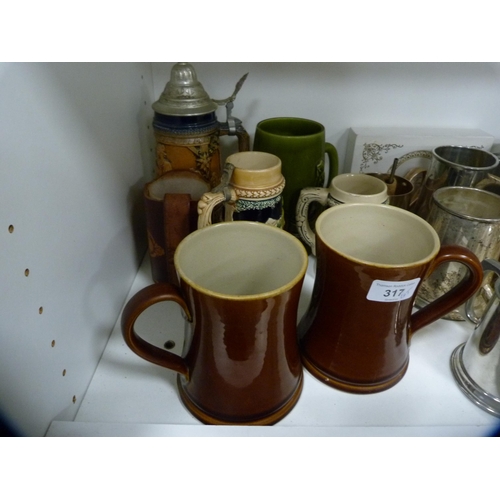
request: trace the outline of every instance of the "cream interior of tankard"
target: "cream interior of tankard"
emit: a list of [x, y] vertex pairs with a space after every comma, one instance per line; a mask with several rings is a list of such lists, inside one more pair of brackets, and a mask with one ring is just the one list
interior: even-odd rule
[[330, 247], [349, 258], [359, 261], [381, 265], [392, 266], [408, 265], [430, 260], [439, 250], [440, 244], [438, 235], [428, 223], [416, 215], [397, 207], [382, 205], [351, 204], [333, 207], [323, 212], [317, 220], [316, 227], [317, 235]]
[[282, 230], [260, 223], [243, 221], [216, 224], [196, 231], [184, 239], [179, 246], [174, 257], [176, 267], [181, 277], [192, 286], [205, 292], [235, 297], [279, 293], [291, 287], [304, 276], [307, 266], [307, 254], [302, 244], [296, 238]]

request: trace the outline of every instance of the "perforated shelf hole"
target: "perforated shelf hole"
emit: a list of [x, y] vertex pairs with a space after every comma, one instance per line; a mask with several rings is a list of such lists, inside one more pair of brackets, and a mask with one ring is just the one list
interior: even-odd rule
[[171, 340], [169, 340], [164, 343], [164, 348], [168, 350], [169, 350], [175, 347], [175, 342]]

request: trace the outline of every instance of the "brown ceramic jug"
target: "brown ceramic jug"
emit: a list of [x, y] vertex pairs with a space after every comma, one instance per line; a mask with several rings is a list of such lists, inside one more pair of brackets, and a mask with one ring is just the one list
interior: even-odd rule
[[[440, 247], [439, 237], [433, 228], [421, 218], [403, 209], [387, 205], [346, 204], [333, 207], [321, 214], [316, 224], [317, 272], [310, 306], [299, 325], [300, 347], [305, 367], [315, 376], [326, 384], [349, 392], [360, 393], [378, 392], [392, 387], [403, 377], [408, 367], [410, 339], [416, 331], [443, 316], [473, 295], [482, 282], [482, 271], [480, 262], [470, 250], [457, 246]], [[446, 294], [412, 315], [412, 309], [419, 285], [437, 266], [451, 261], [459, 261], [467, 267], [468, 271], [463, 280]]]
[[[307, 254], [303, 246], [295, 237], [275, 227], [255, 222], [238, 221], [211, 225], [187, 236], [178, 246], [174, 259], [180, 280], [180, 288], [167, 284], [153, 284], [137, 293], [127, 304], [122, 315], [122, 330], [127, 345], [138, 355], [149, 361], [178, 372], [177, 380], [180, 397], [189, 411], [202, 422], [209, 424], [227, 424], [266, 425], [273, 424], [285, 416], [295, 405], [301, 393], [303, 376], [296, 334], [298, 304], [303, 281], [307, 266]], [[133, 327], [140, 314], [150, 306], [161, 301], [176, 301], [182, 308], [190, 325], [182, 356], [161, 349], [140, 338]]]

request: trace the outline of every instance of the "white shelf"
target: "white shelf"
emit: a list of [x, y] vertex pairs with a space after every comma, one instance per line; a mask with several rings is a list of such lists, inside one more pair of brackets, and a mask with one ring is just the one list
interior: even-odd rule
[[[181, 403], [176, 387], [176, 373], [150, 363], [137, 356], [124, 343], [118, 321], [74, 421], [53, 421], [48, 431], [47, 436], [484, 436], [493, 434], [500, 425], [500, 420], [482, 410], [463, 395], [455, 381], [450, 369], [450, 356], [455, 347], [468, 339], [474, 329], [470, 323], [440, 320], [416, 333], [412, 341], [409, 369], [400, 383], [385, 392], [369, 395], [348, 394], [326, 386], [304, 371], [304, 388], [297, 405], [285, 418], [272, 427], [230, 426], [205, 426], [192, 416]], [[174, 303], [162, 303], [154, 306], [141, 316], [136, 325], [137, 331], [159, 346], [167, 340], [174, 340], [177, 347], [172, 350], [178, 353], [184, 334], [184, 323], [178, 306]], [[148, 259], [146, 257], [137, 275], [128, 298], [151, 282]], [[313, 286], [312, 258], [304, 284], [299, 314], [303, 314], [307, 306]]]

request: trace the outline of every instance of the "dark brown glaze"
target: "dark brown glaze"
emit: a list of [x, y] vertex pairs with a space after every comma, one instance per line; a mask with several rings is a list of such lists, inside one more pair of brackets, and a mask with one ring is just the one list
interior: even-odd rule
[[[334, 251], [317, 237], [317, 273], [310, 307], [301, 321], [298, 328], [300, 346], [304, 365], [316, 377], [331, 386], [353, 393], [374, 393], [390, 388], [402, 378], [408, 366], [410, 338], [415, 331], [445, 315], [473, 295], [481, 283], [482, 273], [479, 261], [470, 251], [461, 247], [443, 247], [434, 260], [418, 265], [398, 267], [380, 267], [353, 262]], [[440, 300], [411, 315], [413, 304], [418, 290], [408, 299], [398, 302], [377, 302], [366, 299], [373, 280], [402, 281], [418, 278], [422, 280], [438, 265], [449, 261], [463, 262], [470, 270], [464, 281]]]
[[169, 283], [179, 285], [177, 274], [174, 266], [173, 257], [178, 244], [189, 234], [197, 228], [197, 201], [192, 201], [189, 194], [166, 193], [163, 200], [154, 199], [147, 195], [147, 185], [144, 192], [144, 197], [148, 238], [148, 247], [153, 280], [157, 283]]
[[175, 285], [179, 285], [179, 281], [174, 263], [174, 255], [177, 248], [181, 241], [189, 234], [197, 229], [197, 221], [198, 217], [197, 210], [197, 201], [191, 199], [190, 195], [186, 194], [166, 194], [164, 198], [164, 212], [163, 221], [166, 252], [165, 258], [166, 262], [166, 273], [164, 281]]
[[[155, 284], [141, 291], [127, 304], [122, 317], [122, 329], [127, 345], [140, 356], [152, 362], [179, 372], [178, 385], [181, 397], [188, 410], [201, 421], [208, 424], [223, 424], [268, 425], [273, 424], [285, 416], [297, 402], [302, 388], [302, 368], [296, 333], [297, 313], [302, 283], [302, 278], [290, 289], [278, 295], [266, 298], [230, 299], [206, 293], [198, 290], [181, 280], [181, 291], [169, 285]], [[186, 341], [182, 356], [164, 351], [140, 339], [134, 331], [134, 324], [139, 314], [152, 304], [165, 300], [173, 300], [179, 303], [191, 320], [191, 331]]]

